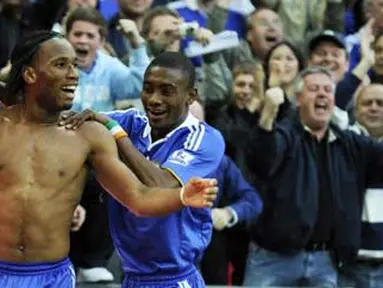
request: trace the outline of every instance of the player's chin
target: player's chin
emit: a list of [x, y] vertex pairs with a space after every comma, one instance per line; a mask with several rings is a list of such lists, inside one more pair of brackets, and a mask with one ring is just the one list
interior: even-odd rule
[[61, 104], [61, 108], [63, 108], [60, 110], [70, 110], [72, 108], [73, 104], [73, 102], [71, 101], [66, 101], [65, 104], [64, 102], [62, 106]]

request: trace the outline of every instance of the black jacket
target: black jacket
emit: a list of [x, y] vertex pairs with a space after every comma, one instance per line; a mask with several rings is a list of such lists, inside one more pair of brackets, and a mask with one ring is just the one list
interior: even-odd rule
[[[263, 175], [268, 181], [267, 190], [263, 192], [264, 210], [253, 230], [253, 238], [260, 245], [269, 250], [281, 252], [287, 252], [298, 251], [304, 248], [310, 238], [316, 219], [318, 207], [318, 173], [313, 148], [314, 140], [297, 119], [293, 117], [284, 119], [271, 133], [263, 130], [256, 125], [252, 128], [252, 134], [248, 149], [248, 154], [250, 166], [254, 173]], [[367, 186], [381, 183], [383, 179], [383, 145], [365, 137], [357, 135], [350, 131], [342, 131], [332, 126], [328, 144], [328, 158], [329, 168], [319, 173], [329, 173], [330, 185], [332, 191], [335, 230], [332, 244], [337, 260], [345, 262], [352, 260], [360, 247], [361, 227], [361, 215], [364, 193]]]

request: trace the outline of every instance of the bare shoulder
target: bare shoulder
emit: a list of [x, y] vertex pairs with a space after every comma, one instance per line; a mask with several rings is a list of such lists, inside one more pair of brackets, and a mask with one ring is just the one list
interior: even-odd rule
[[3, 124], [7, 123], [10, 124], [14, 123], [14, 121], [16, 110], [14, 106], [10, 107], [8, 107], [2, 106], [0, 110], [0, 128], [5, 126], [1, 124]]
[[87, 140], [92, 148], [93, 152], [96, 149], [115, 149], [112, 147], [116, 147], [116, 145], [113, 137], [107, 129], [106, 127], [99, 123], [94, 121], [88, 121], [78, 128], [78, 133]]

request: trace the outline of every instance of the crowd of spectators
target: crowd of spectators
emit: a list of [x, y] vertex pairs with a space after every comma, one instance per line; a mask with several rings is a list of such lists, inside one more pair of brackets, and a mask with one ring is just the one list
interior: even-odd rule
[[[383, 0], [79, 0], [1, 0], [0, 5], [0, 100], [5, 105], [12, 105], [18, 100], [5, 98], [2, 93], [10, 72], [10, 54], [17, 40], [30, 31], [42, 29], [54, 30], [64, 34], [76, 52], [80, 77], [72, 110], [79, 112], [88, 109], [98, 112], [143, 107], [140, 98], [146, 69], [152, 59], [164, 51], [186, 52], [190, 45], [201, 45], [201, 52], [210, 45], [217, 47], [213, 52], [202, 52], [191, 58], [197, 73], [198, 100], [189, 109], [196, 117], [219, 130], [225, 141], [225, 155], [215, 176], [219, 181], [219, 195], [212, 213], [214, 231], [210, 244], [198, 265], [206, 283], [212, 285], [263, 286], [326, 286], [383, 287], [383, 213], [380, 204], [383, 200], [382, 149], [378, 144], [383, 138]], [[81, 229], [71, 234], [71, 259], [76, 268], [78, 282], [121, 281], [106, 268], [114, 249], [109, 231], [107, 207], [103, 190], [90, 171], [81, 204], [86, 212], [86, 219]], [[234, 31], [239, 41], [227, 49], [219, 36], [225, 31]], [[325, 119], [328, 111], [331, 116], [328, 124]], [[316, 133], [324, 127], [325, 134]]]

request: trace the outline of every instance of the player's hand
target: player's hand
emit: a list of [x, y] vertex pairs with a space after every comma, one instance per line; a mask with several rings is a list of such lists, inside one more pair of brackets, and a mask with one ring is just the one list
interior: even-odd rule
[[86, 210], [80, 205], [78, 205], [75, 210], [72, 218], [71, 231], [76, 232], [74, 231], [79, 231], [81, 227], [85, 221], [86, 217]]
[[230, 222], [233, 217], [233, 216], [229, 209], [221, 208], [215, 208], [213, 209], [212, 210], [212, 220], [214, 229], [220, 231], [226, 228]]
[[217, 179], [213, 179], [192, 178], [188, 182], [184, 188], [184, 192], [182, 197], [184, 205], [196, 208], [212, 207], [217, 196], [218, 189], [217, 184]]
[[108, 117], [97, 113], [89, 109], [86, 109], [80, 113], [75, 112], [71, 111], [65, 112], [60, 115], [59, 123], [58, 124], [59, 126], [63, 126], [67, 129], [74, 130], [81, 126], [85, 121], [96, 121], [104, 125], [110, 120]]

